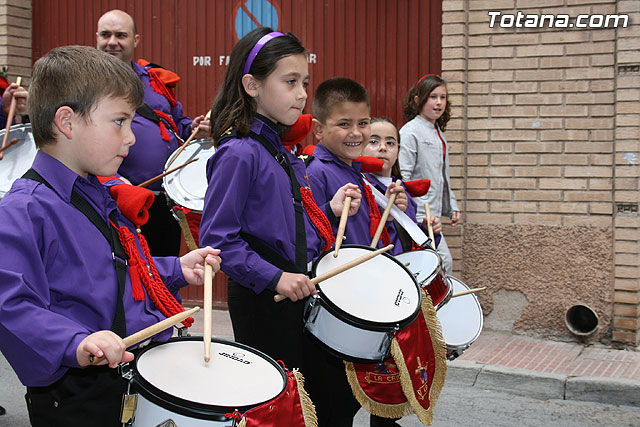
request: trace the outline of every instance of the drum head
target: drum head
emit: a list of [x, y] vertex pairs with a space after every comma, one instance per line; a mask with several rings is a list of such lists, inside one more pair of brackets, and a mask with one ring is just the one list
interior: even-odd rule
[[274, 360], [259, 352], [241, 344], [212, 339], [211, 348], [211, 359], [209, 363], [204, 363], [204, 348], [202, 338], [194, 339], [174, 339], [159, 345], [143, 349], [136, 359], [136, 369], [142, 380], [142, 388], [150, 390], [157, 395], [159, 390], [171, 399], [180, 399], [187, 407], [193, 403], [215, 407], [232, 409], [253, 407], [270, 400], [282, 393], [286, 385], [286, 376], [283, 370]]
[[206, 168], [207, 161], [214, 153], [213, 141], [209, 139], [193, 140], [179, 155], [177, 150], [172, 154], [165, 165], [165, 169], [168, 170], [178, 167], [196, 158], [199, 159], [174, 172], [163, 177], [163, 187], [168, 196], [178, 205], [198, 212], [202, 212], [204, 205], [204, 200], [207, 187]]
[[[483, 324], [483, 315], [482, 310], [477, 298], [474, 294], [469, 294], [449, 299], [437, 312], [437, 316], [442, 326], [443, 337], [445, 342], [449, 348], [460, 348], [464, 349], [470, 345], [477, 339], [481, 332]], [[453, 293], [464, 291], [470, 289], [463, 282], [451, 276], [448, 276], [452, 286]]]
[[418, 284], [420, 284], [433, 278], [437, 273], [440, 263], [440, 257], [436, 252], [430, 249], [406, 252], [395, 256], [397, 260], [403, 264], [415, 277]]
[[[7, 144], [16, 137], [19, 141], [8, 148], [4, 152], [4, 157], [0, 164], [0, 198], [2, 198], [10, 189], [14, 181], [19, 178], [31, 167], [37, 152], [31, 129], [31, 124], [15, 125], [10, 128], [9, 136], [7, 140]], [[0, 130], [0, 141], [3, 139], [7, 129]]]
[[[318, 284], [321, 296], [343, 312], [353, 317], [370, 322], [392, 324], [415, 318], [421, 303], [421, 295], [418, 287], [410, 272], [400, 263], [390, 255], [384, 253], [368, 261], [326, 280]], [[368, 247], [352, 245], [346, 245], [340, 248], [338, 257], [334, 258], [334, 251], [325, 252], [314, 264], [313, 273], [317, 276], [330, 271], [346, 263], [369, 253], [375, 250]]]

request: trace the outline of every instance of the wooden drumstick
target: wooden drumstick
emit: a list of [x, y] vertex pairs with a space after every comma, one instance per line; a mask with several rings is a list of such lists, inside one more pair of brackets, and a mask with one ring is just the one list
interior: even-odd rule
[[14, 138], [10, 140], [8, 144], [0, 148], [0, 153], [4, 152], [5, 150], [9, 148], [13, 145], [19, 142], [21, 140], [18, 138]]
[[[379, 223], [371, 243], [369, 247], [376, 247], [377, 244], [383, 230], [386, 225], [386, 222], [397, 195], [397, 193], [392, 193], [389, 198], [387, 205], [383, 212], [381, 216], [380, 223]], [[395, 184], [396, 187], [401, 185], [401, 180], [397, 180]]]
[[204, 269], [204, 297], [203, 295], [204, 313], [203, 337], [204, 345], [204, 361], [208, 363], [210, 360], [210, 355], [212, 332], [212, 292], [213, 272], [213, 268], [210, 264], [205, 262]]
[[146, 187], [151, 184], [157, 181], [165, 176], [174, 172], [188, 165], [189, 164], [199, 160], [199, 158], [194, 158], [185, 163], [180, 166], [174, 168], [152, 178], [140, 184], [137, 185], [140, 187]]
[[[347, 270], [363, 263], [393, 248], [394, 247], [393, 243], [383, 248], [371, 252], [360, 257], [350, 261], [334, 269], [325, 273], [315, 277], [310, 281], [315, 285], [321, 282]], [[279, 302], [287, 298], [285, 295], [277, 294], [273, 297], [275, 302]]]
[[453, 298], [461, 296], [475, 293], [486, 289], [486, 287], [481, 287], [479, 288], [475, 288], [462, 291], [455, 293], [452, 294], [451, 298]]
[[[5, 149], [10, 132], [10, 129], [12, 125], [15, 113], [17, 101], [15, 97], [12, 97], [7, 117], [5, 133], [3, 139], [1, 149]], [[17, 77], [16, 83], [19, 87], [21, 84], [22, 77]], [[0, 151], [0, 160], [2, 160], [4, 155], [3, 151]]]
[[352, 198], [351, 196], [346, 196], [344, 202], [343, 209], [341, 215], [336, 237], [336, 240], [334, 252], [334, 257], [337, 257], [340, 248], [342, 243], [347, 221], [348, 215], [349, 210]]
[[[161, 321], [122, 339], [126, 348], [146, 340], [184, 320], [200, 310], [200, 307], [197, 306], [191, 309], [175, 315]], [[96, 364], [105, 359], [104, 356], [98, 358], [94, 355], [90, 355], [89, 358], [91, 364]]]
[[[193, 139], [197, 134], [199, 131], [199, 125], [192, 133], [188, 138], [180, 147], [177, 151], [176, 153], [168, 163], [165, 168], [165, 170], [169, 167], [182, 152]], [[211, 111], [209, 111], [206, 115], [204, 120], [206, 120], [210, 118]]]
[[430, 208], [428, 203], [425, 203], [425, 211], [427, 220], [428, 234], [431, 241], [431, 245], [434, 250], [436, 249], [435, 246], [435, 241], [434, 236], [433, 229], [430, 218], [431, 217], [430, 212]]

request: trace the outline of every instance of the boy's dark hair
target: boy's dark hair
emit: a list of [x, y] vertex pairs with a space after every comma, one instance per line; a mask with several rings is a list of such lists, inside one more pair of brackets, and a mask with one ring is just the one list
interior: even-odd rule
[[[444, 85], [446, 86], [446, 82], [440, 77], [436, 75], [428, 75], [420, 79], [408, 92], [405, 97], [403, 108], [404, 108], [404, 118], [406, 122], [411, 120], [419, 114], [422, 108], [427, 101], [429, 96], [433, 90], [439, 86]], [[445, 109], [441, 117], [436, 120], [436, 122], [442, 131], [446, 131], [446, 126], [451, 117], [451, 104], [448, 96]], [[418, 98], [418, 103], [413, 99], [417, 96]]]
[[[371, 119], [370, 124], [372, 125], [375, 123], [389, 123], [395, 128], [398, 147], [399, 152], [400, 140], [400, 136], [398, 128], [394, 122], [390, 118], [384, 117], [376, 117]], [[392, 177], [397, 179], [402, 178], [399, 163], [398, 156], [396, 160], [392, 166], [391, 173]]]
[[144, 103], [144, 88], [140, 79], [133, 70], [130, 65], [111, 55], [88, 46], [63, 46], [52, 49], [34, 64], [32, 80], [29, 88], [28, 109], [37, 148], [47, 144], [56, 143], [53, 127], [57, 110], [63, 106], [68, 106], [86, 120], [97, 102], [106, 97], [123, 98], [135, 109]]
[[336, 77], [323, 81], [317, 88], [315, 92], [312, 109], [314, 118], [324, 124], [326, 120], [330, 115], [332, 110], [335, 106], [345, 102], [360, 103], [365, 103], [370, 106], [369, 96], [367, 90], [359, 83], [351, 79], [343, 77]]
[[[211, 133], [216, 147], [220, 138], [230, 127], [235, 127], [237, 136], [244, 136], [248, 135], [257, 107], [256, 101], [246, 93], [242, 84], [243, 70], [248, 57], [252, 49], [263, 36], [274, 31], [268, 27], [260, 27], [253, 30], [242, 38], [233, 48], [223, 82], [213, 102], [211, 109], [212, 124]], [[275, 68], [278, 60], [286, 56], [301, 54], [306, 56], [307, 52], [298, 39], [292, 33], [287, 33], [283, 36], [275, 37], [267, 42], [260, 50], [254, 59], [249, 70], [250, 74], [256, 79], [261, 81], [267, 78]]]

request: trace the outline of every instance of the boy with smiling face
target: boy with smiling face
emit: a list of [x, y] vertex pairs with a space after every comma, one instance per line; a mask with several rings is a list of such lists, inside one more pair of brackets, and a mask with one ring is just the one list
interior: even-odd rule
[[[368, 93], [362, 85], [348, 78], [336, 77], [325, 81], [318, 86], [314, 95], [312, 132], [320, 143], [316, 146], [312, 160], [308, 162], [307, 171], [315, 199], [321, 206], [329, 200], [338, 188], [348, 183], [357, 184], [363, 194], [359, 211], [346, 221], [344, 244], [369, 245], [380, 221], [380, 211], [371, 193], [362, 179], [360, 162], [354, 160], [359, 157], [370, 138], [370, 109]], [[355, 415], [360, 406], [354, 397], [346, 378], [344, 365], [341, 359], [330, 355], [310, 339], [306, 354], [312, 366], [318, 367], [306, 372], [308, 391], [316, 406], [320, 426], [351, 426]], [[397, 191], [396, 206], [405, 210], [407, 199], [402, 186], [387, 191], [387, 197]], [[378, 249], [390, 244], [388, 234], [384, 233], [377, 243]]]
[[[218, 251], [211, 248], [197, 249], [182, 257], [151, 258], [143, 256], [144, 240], [136, 236], [136, 227], [121, 212], [107, 190], [95, 175], [109, 176], [115, 173], [135, 141], [130, 125], [136, 108], [143, 102], [143, 87], [133, 70], [120, 60], [90, 47], [67, 46], [54, 49], [35, 63], [28, 102], [35, 142], [39, 149], [30, 171], [15, 182], [0, 204], [0, 252], [0, 349], [27, 389], [26, 399], [31, 425], [36, 426], [70, 426], [75, 425], [110, 426], [119, 425], [121, 401], [128, 384], [114, 368], [120, 363], [131, 361], [135, 355], [126, 349], [122, 338], [165, 319], [170, 311], [183, 311], [176, 298], [179, 289], [187, 284], [202, 285], [205, 259], [216, 272], [219, 268]], [[149, 267], [155, 278], [132, 283], [139, 270], [133, 268], [132, 259]], [[152, 337], [157, 341], [167, 341], [173, 332], [167, 330]], [[167, 300], [153, 302], [148, 286]], [[90, 366], [91, 356], [105, 358], [95, 366]]]

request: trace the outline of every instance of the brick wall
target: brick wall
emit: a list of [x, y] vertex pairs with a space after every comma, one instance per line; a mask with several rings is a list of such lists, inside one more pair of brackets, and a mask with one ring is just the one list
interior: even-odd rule
[[8, 67], [8, 78], [9, 82], [15, 82], [17, 77], [21, 76], [23, 80], [23, 85], [27, 85], [30, 80], [32, 63], [31, 42], [32, 35], [31, 18], [31, 1], [27, 0], [0, 0], [0, 68], [4, 66]]
[[[450, 142], [452, 184], [460, 201], [465, 223], [475, 225], [466, 229], [482, 234], [482, 225], [512, 228], [527, 240], [526, 226], [545, 226], [557, 236], [556, 243], [561, 248], [590, 233], [558, 233], [558, 228], [590, 227], [599, 231], [610, 230], [611, 239], [591, 243], [586, 239], [580, 245], [599, 245], [602, 252], [592, 255], [591, 263], [606, 273], [596, 286], [607, 291], [596, 298], [592, 293], [580, 292], [588, 278], [576, 270], [574, 283], [568, 285], [566, 303], [554, 316], [564, 316], [563, 309], [572, 304], [588, 304], [602, 319], [614, 319], [600, 326], [600, 337], [632, 345], [640, 343], [639, 231], [638, 206], [640, 98], [640, 3], [636, 0], [443, 0], [443, 77], [447, 82], [454, 115], [446, 134]], [[444, 232], [453, 236], [448, 240], [454, 255], [454, 273], [475, 285], [490, 284], [490, 293], [503, 287], [525, 294], [529, 300], [546, 298], [539, 290], [541, 282], [553, 282], [553, 277], [533, 277], [526, 283], [511, 283], [510, 278], [520, 267], [520, 259], [482, 257], [482, 262], [473, 255], [486, 248], [465, 247], [465, 242], [479, 242], [463, 228], [446, 226]], [[502, 14], [566, 14], [573, 18], [581, 14], [629, 14], [628, 27], [588, 29], [570, 28], [491, 28], [489, 11], [498, 11]], [[500, 277], [466, 276], [469, 271], [483, 271], [481, 263], [504, 263], [504, 272]], [[572, 260], [584, 254], [566, 253], [566, 271], [578, 267]], [[520, 323], [523, 331], [546, 320], [533, 317]], [[551, 335], [562, 335], [556, 324], [545, 332]], [[533, 246], [531, 256], [540, 255], [546, 248]], [[498, 254], [504, 252], [500, 242], [492, 242]]]

